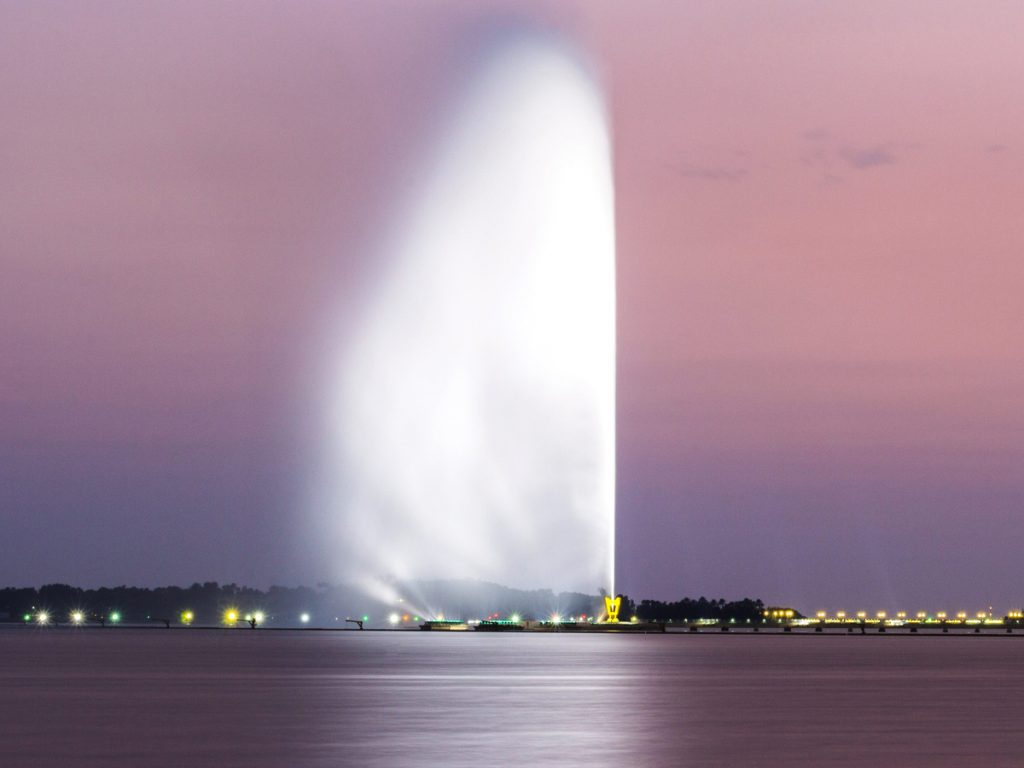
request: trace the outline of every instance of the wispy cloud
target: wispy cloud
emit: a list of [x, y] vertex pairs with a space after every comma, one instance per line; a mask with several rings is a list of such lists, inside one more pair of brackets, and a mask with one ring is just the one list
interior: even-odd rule
[[916, 147], [913, 143], [891, 141], [866, 144], [848, 141], [836, 136], [829, 130], [819, 127], [806, 130], [800, 135], [803, 142], [803, 149], [800, 159], [803, 164], [821, 171], [826, 182], [834, 183], [840, 180], [837, 171], [845, 170], [866, 171], [896, 164], [900, 159], [901, 152]]
[[897, 159], [890, 145], [878, 145], [871, 147], [845, 147], [839, 150], [839, 154], [853, 169], [862, 170], [882, 166], [895, 164]]

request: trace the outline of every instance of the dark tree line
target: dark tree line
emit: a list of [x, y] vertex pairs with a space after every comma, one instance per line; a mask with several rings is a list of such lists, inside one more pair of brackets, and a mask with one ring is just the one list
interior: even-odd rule
[[[188, 587], [141, 588], [125, 586], [85, 589], [63, 584], [51, 584], [36, 588], [0, 588], [0, 618], [17, 621], [45, 610], [53, 621], [64, 623], [73, 611], [82, 611], [90, 621], [110, 620], [115, 611], [122, 623], [181, 622], [183, 612], [190, 612], [195, 625], [221, 624], [226, 610], [237, 610], [240, 616], [258, 611], [264, 614], [268, 625], [299, 626], [301, 614], [310, 613], [313, 626], [343, 626], [345, 617], [369, 615], [371, 625], [384, 625], [392, 614], [408, 615], [410, 621], [434, 615], [463, 619], [518, 615], [524, 619], [547, 620], [557, 615], [564, 621], [584, 615], [595, 618], [604, 612], [603, 594], [555, 593], [551, 590], [519, 590], [469, 579], [395, 584], [395, 592], [408, 598], [401, 604], [385, 604], [370, 600], [363, 594], [348, 587], [320, 584], [316, 588], [274, 586], [264, 590], [214, 582], [196, 583]], [[711, 619], [742, 622], [762, 619], [764, 607], [760, 600], [684, 599], [672, 603], [645, 599], [638, 603], [623, 595], [619, 618], [626, 622], [636, 615], [640, 620], [660, 622]]]
[[137, 623], [167, 619], [177, 622], [185, 611], [191, 611], [196, 623], [214, 623], [220, 621], [224, 611], [231, 607], [243, 612], [259, 610], [264, 611], [287, 610], [294, 605], [303, 605], [305, 611], [321, 604], [323, 593], [304, 587], [293, 588], [273, 587], [266, 591], [230, 584], [221, 585], [215, 582], [194, 583], [186, 588], [171, 586], [151, 589], [125, 586], [85, 589], [64, 584], [51, 584], [36, 588], [0, 588], [0, 613], [7, 613], [11, 619], [18, 620], [44, 609], [58, 622], [66, 620], [71, 611], [82, 610], [91, 621], [106, 618], [116, 612], [124, 623]]
[[189, 587], [144, 588], [124, 586], [88, 590], [64, 584], [52, 584], [37, 588], [0, 588], [0, 618], [19, 622], [44, 610], [53, 622], [66, 623], [74, 610], [83, 612], [89, 622], [109, 621], [115, 612], [121, 624], [171, 621], [180, 624], [186, 611], [195, 625], [221, 624], [229, 608], [237, 611], [240, 617], [257, 612], [264, 614], [266, 625], [299, 626], [302, 614], [309, 614], [311, 626], [345, 626], [345, 618], [369, 616], [370, 625], [383, 626], [394, 613], [409, 619], [402, 621], [407, 626], [425, 618], [440, 616], [463, 619], [518, 615], [524, 619], [546, 620], [553, 616], [599, 615], [603, 602], [599, 596], [574, 593], [555, 593], [551, 590], [519, 590], [473, 580], [446, 580], [395, 584], [395, 594], [407, 596], [401, 603], [381, 603], [350, 587], [321, 584], [315, 588], [274, 586], [265, 591], [231, 584], [197, 583]]
[[637, 612], [641, 618], [648, 621], [665, 622], [677, 622], [696, 621], [700, 619], [712, 619], [720, 621], [752, 622], [759, 621], [764, 618], [764, 605], [762, 600], [746, 598], [734, 601], [727, 601], [723, 599], [708, 599], [703, 596], [697, 599], [685, 598], [675, 602], [664, 602], [653, 600], [642, 600], [637, 608]]

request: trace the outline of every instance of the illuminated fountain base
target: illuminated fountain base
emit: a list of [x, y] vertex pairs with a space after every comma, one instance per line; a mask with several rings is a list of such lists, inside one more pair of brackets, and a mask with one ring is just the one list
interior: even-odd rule
[[522, 620], [518, 614], [513, 614], [508, 620], [493, 619], [468, 621], [444, 619], [429, 620], [420, 625], [420, 630], [433, 631], [464, 631], [471, 630], [485, 632], [544, 632], [548, 633], [569, 632], [600, 632], [604, 633], [629, 632], [635, 633], [666, 632], [665, 623], [632, 621], [624, 622], [618, 619], [622, 605], [622, 596], [604, 596], [605, 619], [599, 621], [587, 620], [574, 621], [555, 618], [545, 621]]
[[604, 600], [606, 611], [606, 622], [614, 624], [619, 622], [618, 616], [621, 609], [622, 599], [621, 595], [613, 597], [605, 595]]

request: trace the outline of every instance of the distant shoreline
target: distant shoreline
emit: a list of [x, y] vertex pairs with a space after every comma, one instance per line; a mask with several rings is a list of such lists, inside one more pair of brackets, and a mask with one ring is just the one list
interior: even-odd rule
[[[507, 635], [617, 635], [642, 635], [648, 638], [653, 635], [734, 637], [879, 637], [1024, 637], [1024, 628], [992, 625], [985, 627], [956, 626], [919, 628], [915, 631], [909, 627], [886, 628], [866, 627], [863, 633], [859, 627], [830, 627], [818, 632], [816, 626], [788, 627], [775, 626], [734, 628], [726, 625], [707, 625], [693, 628], [682, 624], [667, 624], [665, 629], [627, 630], [610, 625], [585, 631], [552, 629], [524, 628], [518, 631], [499, 633]], [[248, 627], [229, 627], [217, 625], [186, 626], [182, 625], [163, 626], [140, 624], [124, 624], [105, 627], [93, 624], [77, 626], [67, 623], [40, 626], [9, 621], [0, 623], [0, 631], [68, 634], [85, 632], [120, 633], [143, 631], [172, 632], [267, 633], [363, 633], [414, 634], [418, 636], [451, 635], [487, 636], [493, 633], [469, 630], [458, 632], [423, 632], [417, 627], [368, 627], [361, 630], [357, 627], [258, 627], [253, 630]]]

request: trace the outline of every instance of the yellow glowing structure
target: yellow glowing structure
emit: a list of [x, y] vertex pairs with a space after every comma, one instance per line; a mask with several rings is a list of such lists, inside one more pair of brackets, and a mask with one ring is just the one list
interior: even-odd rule
[[605, 595], [604, 599], [607, 617], [606, 620], [609, 623], [618, 623], [619, 621], [618, 615], [621, 607], [622, 597], [618, 596], [613, 597]]
[[77, 625], [82, 625], [85, 620], [85, 616], [83, 612], [79, 610], [76, 610], [71, 613], [70, 618], [72, 624]]
[[228, 609], [224, 614], [224, 622], [227, 624], [234, 624], [238, 622], [239, 616], [238, 611], [234, 609]]
[[191, 610], [187, 610], [182, 612], [180, 618], [182, 624], [189, 625], [193, 622], [194, 618], [194, 614]]

